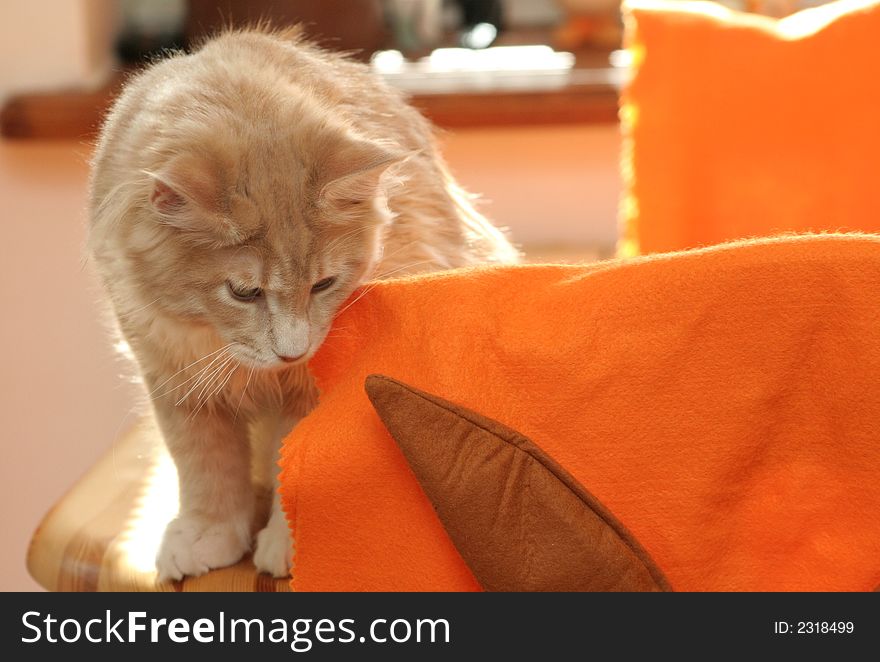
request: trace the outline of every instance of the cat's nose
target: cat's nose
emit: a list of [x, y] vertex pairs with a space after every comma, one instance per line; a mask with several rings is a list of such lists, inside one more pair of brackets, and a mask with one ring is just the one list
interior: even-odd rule
[[277, 355], [280, 360], [286, 363], [292, 363], [297, 361], [301, 359], [306, 353], [303, 353], [296, 356]]

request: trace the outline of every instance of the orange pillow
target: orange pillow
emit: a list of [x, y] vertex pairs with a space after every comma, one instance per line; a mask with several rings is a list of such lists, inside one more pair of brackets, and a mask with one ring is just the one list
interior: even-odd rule
[[880, 231], [880, 186], [876, 185], [880, 162], [880, 4], [875, 0], [842, 0], [778, 20], [730, 10], [714, 3], [653, 0], [627, 0], [625, 41], [634, 61], [633, 78], [622, 94], [623, 165], [626, 193], [622, 207], [623, 236], [619, 251], [624, 255], [669, 251], [789, 231]]
[[[529, 440], [591, 495], [588, 499], [642, 558], [652, 560], [674, 590], [868, 590], [880, 585], [880, 389], [877, 384], [880, 373], [880, 237], [827, 235], [733, 244], [704, 250], [584, 266], [524, 266], [457, 271], [376, 283], [344, 313], [311, 365], [321, 392], [320, 404], [287, 438], [282, 456], [281, 494], [296, 543], [292, 587], [297, 590], [478, 590], [481, 586], [460, 554], [409, 465], [364, 392], [367, 376], [379, 373], [472, 413], [471, 420], [491, 419]], [[395, 394], [384, 394], [384, 415], [398, 431], [407, 422], [393, 419]], [[444, 441], [438, 431], [457, 422], [432, 422], [433, 445]], [[492, 522], [476, 509], [472, 517]], [[421, 464], [418, 475], [432, 474]]]

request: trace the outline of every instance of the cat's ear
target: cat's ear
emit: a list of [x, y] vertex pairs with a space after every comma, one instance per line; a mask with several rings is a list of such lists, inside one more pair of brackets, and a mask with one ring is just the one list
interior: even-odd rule
[[410, 154], [394, 146], [358, 138], [349, 137], [335, 145], [326, 153], [319, 177], [321, 185], [319, 199], [322, 204], [344, 208], [361, 204], [374, 198], [379, 188], [382, 176], [389, 168], [409, 158]]
[[222, 220], [222, 212], [226, 205], [227, 188], [221, 171], [207, 159], [193, 155], [179, 155], [174, 157], [163, 167], [149, 173], [152, 187], [149, 198], [151, 206], [162, 218], [163, 222], [188, 232], [222, 234], [228, 233], [230, 229]]

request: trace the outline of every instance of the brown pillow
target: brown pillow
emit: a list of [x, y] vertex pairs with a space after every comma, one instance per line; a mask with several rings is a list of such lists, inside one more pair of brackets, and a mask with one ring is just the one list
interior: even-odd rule
[[371, 375], [366, 381], [366, 390], [375, 409], [400, 448], [459, 552], [483, 588], [492, 591], [659, 591], [672, 590], [661, 571], [625, 527], [556, 462], [525, 437], [495, 421], [384, 376]]

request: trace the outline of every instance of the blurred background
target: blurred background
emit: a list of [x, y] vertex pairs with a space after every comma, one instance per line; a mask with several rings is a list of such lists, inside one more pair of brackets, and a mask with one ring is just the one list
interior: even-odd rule
[[[100, 294], [84, 258], [86, 187], [91, 146], [102, 116], [126, 74], [167, 48], [185, 48], [222, 26], [267, 18], [279, 26], [299, 22], [325, 47], [350, 52], [412, 95], [412, 102], [437, 124], [442, 148], [454, 174], [465, 187], [483, 197], [482, 211], [507, 229], [531, 260], [592, 260], [612, 255], [617, 239], [617, 209], [620, 195], [618, 93], [627, 71], [620, 47], [622, 26], [618, 0], [263, 0], [259, 1], [159, 0], [66, 0], [62, 2], [0, 2], [0, 199], [2, 291], [0, 337], [2, 348], [0, 496], [5, 539], [0, 549], [0, 590], [37, 590], [23, 567], [26, 548], [35, 525], [64, 492], [137, 419], [137, 392], [113, 351], [101, 317]], [[729, 2], [733, 6], [782, 16], [805, 3], [769, 0], [762, 2]]]

